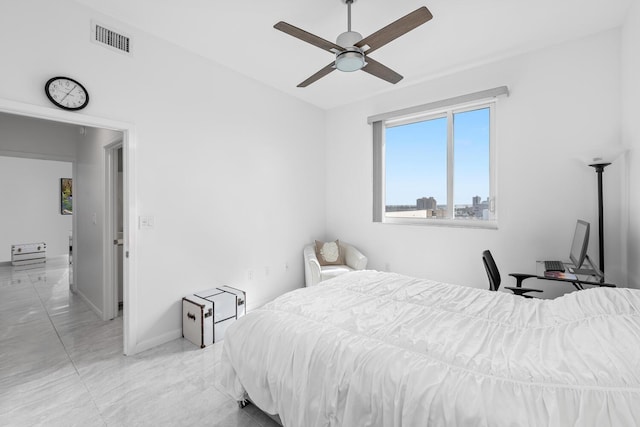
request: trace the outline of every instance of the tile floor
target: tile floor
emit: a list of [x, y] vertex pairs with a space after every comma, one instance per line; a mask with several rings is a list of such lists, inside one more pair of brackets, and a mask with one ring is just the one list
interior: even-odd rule
[[272, 427], [278, 425], [252, 405], [240, 410], [236, 403], [222, 392], [215, 379], [221, 348], [221, 343], [202, 350], [182, 338], [133, 356], [122, 356], [122, 318], [103, 322], [80, 298], [69, 291], [67, 258], [61, 257], [46, 261], [46, 266], [33, 268], [0, 266], [0, 426], [185, 426], [189, 425], [239, 427]]

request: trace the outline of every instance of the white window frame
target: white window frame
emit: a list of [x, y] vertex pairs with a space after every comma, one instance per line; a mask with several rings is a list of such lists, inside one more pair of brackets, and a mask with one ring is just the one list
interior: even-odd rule
[[[508, 94], [507, 86], [501, 87], [406, 109], [370, 117], [369, 121], [373, 126], [373, 221], [388, 224], [399, 224], [478, 228], [498, 228], [498, 218], [496, 206], [497, 192], [497, 182], [496, 153], [497, 149], [496, 130], [496, 101], [497, 96]], [[387, 127], [392, 127], [434, 119], [447, 116], [447, 219], [409, 218], [400, 218], [386, 217], [385, 209], [386, 205], [385, 136]], [[454, 186], [453, 180], [454, 170], [453, 115], [484, 108], [489, 108], [490, 131], [489, 152], [489, 183], [490, 187], [489, 202], [490, 216], [488, 220], [477, 220], [455, 219]]]

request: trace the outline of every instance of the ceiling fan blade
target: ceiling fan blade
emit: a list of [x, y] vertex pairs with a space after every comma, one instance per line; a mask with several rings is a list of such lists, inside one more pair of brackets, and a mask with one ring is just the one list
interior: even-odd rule
[[423, 6], [388, 25], [358, 42], [355, 46], [362, 48], [368, 45], [369, 49], [365, 51], [368, 54], [376, 50], [399, 37], [421, 25], [429, 21], [433, 16], [429, 10]]
[[304, 88], [335, 70], [335, 62], [332, 62], [299, 84], [296, 86], [299, 87]]
[[285, 22], [281, 21], [274, 25], [274, 28], [313, 45], [335, 54], [335, 51], [343, 51], [342, 47], [332, 42], [326, 40], [322, 38]]
[[404, 77], [389, 68], [367, 56], [366, 59], [367, 64], [362, 70], [374, 76], [384, 80], [393, 84], [398, 83]]

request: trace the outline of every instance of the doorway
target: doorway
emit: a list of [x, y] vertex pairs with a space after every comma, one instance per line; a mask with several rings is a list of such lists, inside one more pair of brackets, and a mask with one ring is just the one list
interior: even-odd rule
[[122, 141], [118, 141], [104, 147], [105, 155], [105, 181], [107, 185], [105, 203], [105, 219], [108, 239], [105, 243], [105, 298], [107, 309], [104, 317], [111, 319], [122, 315], [124, 307], [124, 277], [123, 270], [125, 258], [128, 254], [125, 250], [124, 227], [124, 159]]
[[[136, 314], [132, 307], [136, 307], [136, 284], [134, 280], [135, 257], [130, 256], [135, 252], [136, 228], [130, 225], [135, 224], [135, 216], [134, 179], [134, 128], [132, 124], [65, 111], [0, 99], [0, 112], [37, 119], [120, 132], [122, 136], [118, 147], [121, 151], [122, 181], [120, 192], [122, 203], [122, 244], [123, 255], [121, 269], [122, 283], [123, 349], [124, 355], [136, 353]], [[94, 218], [99, 214], [99, 218], [109, 218], [113, 217], [112, 204], [108, 201], [113, 194], [102, 186], [101, 191], [106, 191], [102, 211], [91, 213], [91, 220], [98, 230], [102, 248], [102, 276], [100, 281], [102, 286], [102, 307], [92, 307], [102, 311], [103, 319], [115, 311], [117, 316], [117, 290], [108, 276], [113, 275], [113, 264], [117, 258], [113, 253], [113, 240], [109, 235], [112, 225], [105, 221], [103, 227], [99, 227]], [[74, 261], [74, 286], [78, 286], [78, 267], [82, 265], [82, 257], [78, 250], [79, 246], [75, 231], [78, 225], [78, 217], [74, 214], [73, 223], [74, 234], [73, 239]], [[109, 242], [109, 250], [104, 249]]]

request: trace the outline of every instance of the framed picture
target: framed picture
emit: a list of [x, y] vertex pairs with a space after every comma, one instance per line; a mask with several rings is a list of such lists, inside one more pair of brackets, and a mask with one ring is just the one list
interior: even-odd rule
[[72, 194], [72, 178], [61, 178], [61, 215], [70, 215], [73, 213]]

